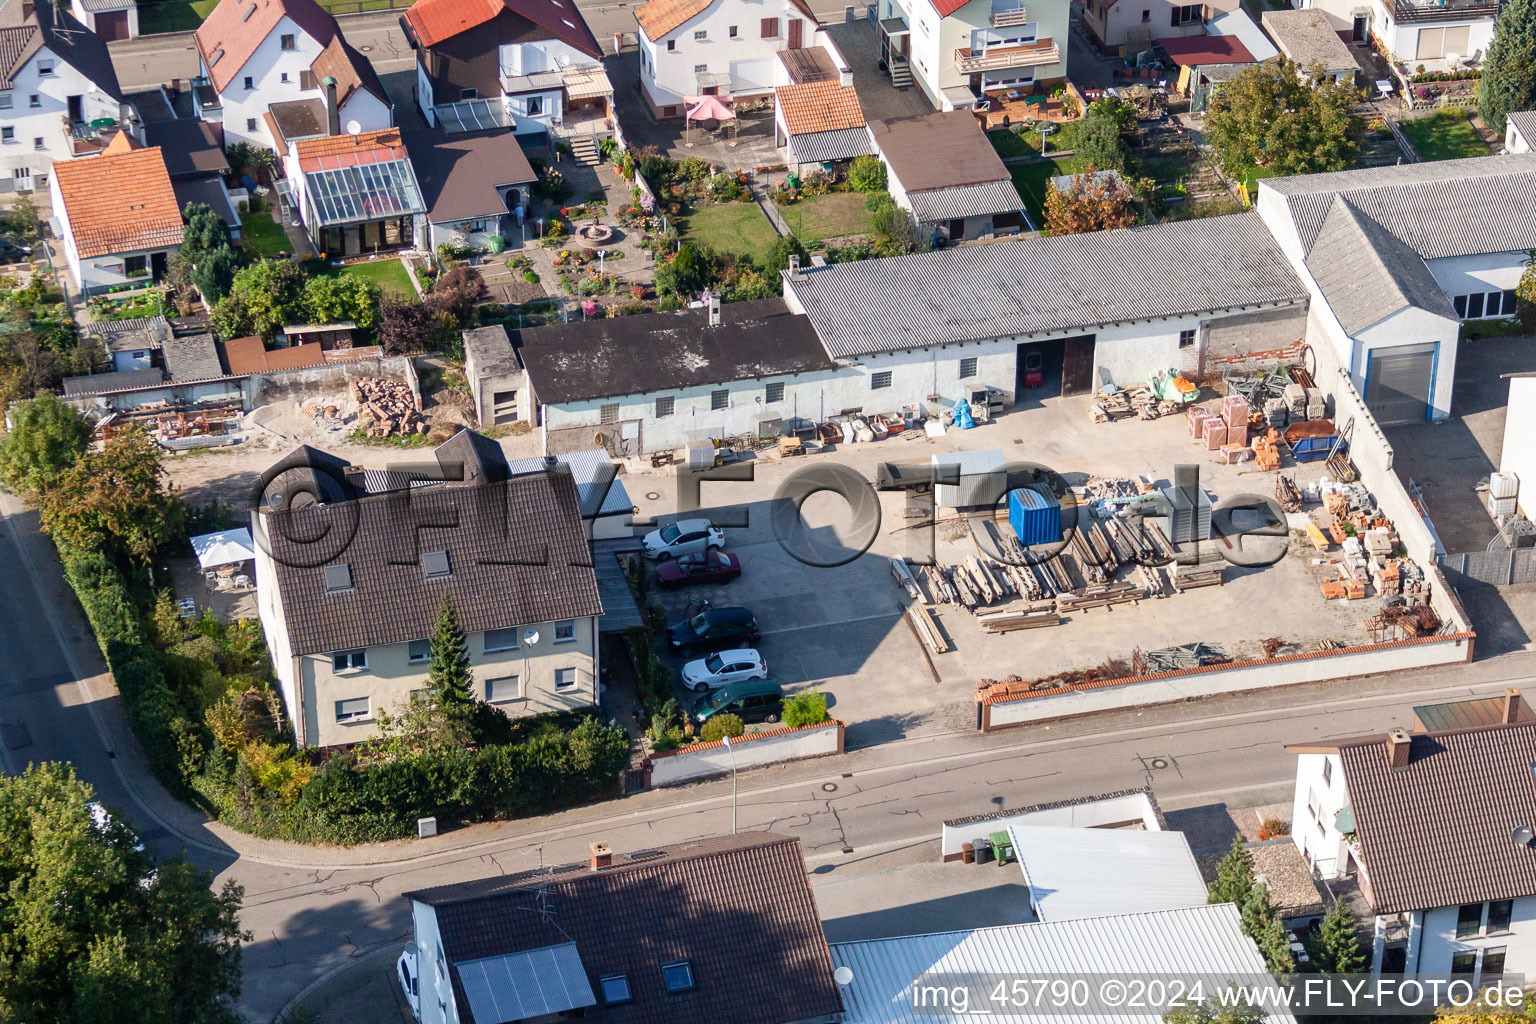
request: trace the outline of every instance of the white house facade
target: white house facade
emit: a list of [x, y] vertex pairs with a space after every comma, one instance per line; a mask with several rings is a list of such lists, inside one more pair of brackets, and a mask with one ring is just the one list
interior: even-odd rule
[[1421, 64], [1428, 71], [1454, 70], [1465, 62], [1485, 57], [1491, 44], [1499, 5], [1497, 0], [1371, 0], [1363, 4], [1347, 0], [1302, 0], [1299, 7], [1324, 12], [1335, 30], [1352, 42], [1379, 42], [1412, 75]]

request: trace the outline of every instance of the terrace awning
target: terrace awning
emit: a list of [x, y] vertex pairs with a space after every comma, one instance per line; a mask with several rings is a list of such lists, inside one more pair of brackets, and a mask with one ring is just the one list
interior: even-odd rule
[[613, 92], [613, 86], [601, 64], [567, 66], [562, 70], [563, 84], [569, 100], [577, 100], [611, 96]]
[[252, 534], [249, 528], [244, 527], [197, 536], [189, 540], [202, 568], [206, 569], [254, 559], [256, 555]]

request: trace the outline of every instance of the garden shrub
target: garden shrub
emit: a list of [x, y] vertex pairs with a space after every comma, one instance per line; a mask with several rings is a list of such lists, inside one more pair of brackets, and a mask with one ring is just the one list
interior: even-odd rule
[[710, 742], [717, 741], [724, 737], [738, 737], [744, 734], [745, 728], [743, 720], [737, 715], [726, 713], [711, 717], [704, 725], [700, 734], [703, 741]]
[[820, 724], [829, 720], [826, 695], [814, 689], [809, 689], [800, 692], [784, 700], [781, 718], [785, 726], [796, 727]]

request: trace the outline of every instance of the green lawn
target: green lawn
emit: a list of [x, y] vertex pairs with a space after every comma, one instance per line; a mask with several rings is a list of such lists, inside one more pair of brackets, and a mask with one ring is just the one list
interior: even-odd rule
[[319, 273], [347, 275], [361, 278], [379, 286], [382, 291], [392, 293], [408, 299], [415, 299], [417, 295], [406, 269], [398, 258], [381, 258], [375, 261], [355, 264], [339, 268], [327, 266]]
[[682, 226], [682, 237], [697, 246], [720, 252], [753, 255], [758, 255], [777, 239], [778, 235], [755, 203], [729, 203], [704, 206], [687, 215]]
[[1025, 164], [1014, 165], [1009, 168], [1014, 184], [1024, 202], [1024, 206], [1037, 227], [1044, 227], [1044, 202], [1049, 179], [1061, 175], [1074, 174], [1087, 168], [1076, 157], [1066, 157]]
[[987, 132], [988, 136], [996, 152], [1003, 158], [1019, 156], [1039, 155], [1038, 134], [1031, 132], [1017, 134], [1005, 129]]
[[1469, 121], [1464, 111], [1457, 109], [1447, 109], [1425, 118], [1399, 121], [1399, 127], [1425, 160], [1430, 161], [1489, 156], [1490, 149]]
[[270, 214], [265, 211], [245, 214], [241, 219], [243, 245], [247, 252], [259, 255], [278, 255], [291, 254], [293, 249], [282, 227], [274, 222]]
[[[144, 34], [185, 31], [197, 28], [217, 4], [218, 0], [147, 0], [139, 5], [140, 32]], [[319, 0], [321, 6], [333, 14], [347, 14], [365, 11], [388, 10], [411, 6], [402, 0]]]
[[863, 234], [869, 231], [869, 214], [865, 207], [865, 193], [832, 193], [806, 198], [791, 206], [779, 208], [780, 215], [804, 245], [809, 245], [826, 238]]

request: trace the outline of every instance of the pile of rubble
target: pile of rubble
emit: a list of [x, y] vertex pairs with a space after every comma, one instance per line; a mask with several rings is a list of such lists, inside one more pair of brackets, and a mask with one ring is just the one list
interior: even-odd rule
[[351, 382], [352, 395], [368, 418], [363, 428], [368, 437], [382, 437], [394, 434], [404, 435], [428, 433], [429, 426], [422, 414], [419, 401], [405, 382], [383, 378], [358, 378]]

